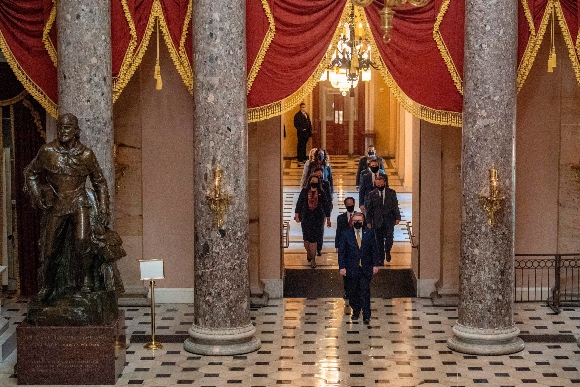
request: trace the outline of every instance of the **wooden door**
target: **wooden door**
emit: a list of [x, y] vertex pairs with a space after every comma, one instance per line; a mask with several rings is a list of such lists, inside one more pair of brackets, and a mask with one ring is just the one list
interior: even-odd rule
[[355, 97], [343, 96], [339, 90], [332, 87], [328, 81], [318, 83], [313, 93], [313, 101], [318, 102], [314, 104], [313, 115], [315, 119], [313, 131], [313, 147], [322, 147], [322, 142], [323, 120], [325, 121], [326, 129], [326, 149], [329, 155], [349, 155], [349, 123], [350, 115], [353, 114], [354, 127], [353, 140], [354, 150], [354, 154], [363, 154], [364, 150], [364, 126], [365, 119], [364, 114], [365, 110], [364, 83], [360, 82], [355, 89]]

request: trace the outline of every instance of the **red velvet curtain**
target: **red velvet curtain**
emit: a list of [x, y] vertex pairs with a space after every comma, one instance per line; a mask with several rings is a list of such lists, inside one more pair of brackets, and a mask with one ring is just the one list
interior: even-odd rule
[[0, 6], [0, 47], [13, 69], [17, 68], [18, 78], [31, 93], [46, 107], [50, 105], [56, 106], [57, 96], [57, 72], [42, 40], [44, 26], [49, 14], [45, 9], [45, 0], [16, 0], [12, 1], [1, 1]]
[[462, 108], [462, 97], [455, 86], [433, 38], [433, 26], [435, 22], [438, 10], [433, 1], [422, 7], [407, 6], [396, 9], [396, 17], [393, 22], [393, 28], [391, 32], [391, 40], [388, 44], [383, 42], [380, 17], [378, 12], [383, 7], [382, 3], [375, 1], [365, 9], [376, 44], [389, 72], [402, 91], [410, 98], [419, 104], [436, 110], [460, 112]]
[[[382, 8], [382, 2], [376, 1], [365, 9], [378, 49], [401, 99], [403, 94], [418, 104], [433, 111], [459, 113], [462, 105], [464, 2], [460, 0], [434, 0], [424, 7], [416, 8], [409, 5], [396, 9], [391, 43], [383, 44], [378, 11]], [[246, 0], [248, 71], [257, 70], [249, 79], [248, 108], [259, 108], [278, 103], [297, 93], [306, 84], [324, 56], [341, 16], [346, 0]], [[119, 94], [140, 61], [153, 28], [151, 21], [153, 16], [161, 16], [167, 27], [173, 61], [185, 82], [191, 87], [191, 24], [189, 19], [191, 0], [111, 0], [112, 19], [113, 75], [118, 83], [115, 92]], [[49, 55], [50, 45], [55, 46], [55, 23], [46, 27], [50, 19], [53, 0], [13, 0], [0, 3], [0, 43], [19, 79], [36, 99], [54, 115], [56, 108], [56, 70]], [[562, 0], [552, 3], [547, 0], [519, 0], [519, 36], [518, 40], [519, 68], [518, 80], [520, 87], [531, 66], [547, 23], [546, 9], [553, 3], [570, 50], [575, 60], [573, 64], [580, 79], [577, 44], [579, 22], [578, 0]], [[44, 29], [49, 40], [42, 42]], [[267, 38], [271, 36], [275, 26], [275, 32], [270, 43]], [[269, 16], [274, 19], [274, 27], [270, 24]]]
[[[294, 93], [303, 86], [315, 70], [327, 51], [343, 11], [346, 0], [273, 0], [272, 11], [275, 20], [276, 32], [248, 96], [248, 107], [252, 108], [266, 105], [280, 101]], [[248, 36], [252, 32], [253, 25], [248, 24]]]

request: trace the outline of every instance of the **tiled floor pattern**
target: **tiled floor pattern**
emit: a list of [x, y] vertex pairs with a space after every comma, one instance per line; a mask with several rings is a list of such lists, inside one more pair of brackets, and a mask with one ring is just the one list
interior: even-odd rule
[[[323, 251], [322, 257], [317, 258], [317, 266], [337, 266], [337, 258], [334, 245], [336, 230], [336, 219], [339, 214], [345, 211], [345, 207], [343, 203], [345, 197], [351, 196], [355, 198], [358, 205], [358, 193], [355, 188], [355, 179], [359, 157], [352, 159], [345, 156], [334, 156], [331, 160], [335, 190], [333, 197], [333, 210], [331, 214], [331, 228], [325, 228]], [[289, 222], [290, 228], [289, 248], [285, 249], [285, 267], [310, 267], [305, 258], [301, 229], [300, 225], [294, 221], [294, 210], [300, 192], [299, 185], [303, 169], [303, 164], [299, 164], [294, 160], [286, 160], [284, 172], [283, 207], [283, 220]], [[389, 176], [389, 185], [396, 190], [402, 217], [401, 223], [395, 227], [395, 231], [392, 263], [388, 266], [409, 266], [409, 255], [411, 248], [405, 222], [412, 221], [412, 194], [408, 192], [402, 192], [403, 187], [391, 161], [386, 159], [386, 172]]]
[[[351, 322], [343, 299], [287, 299], [271, 300], [268, 306], [250, 312], [262, 345], [259, 351], [241, 356], [198, 356], [185, 351], [181, 342], [164, 344], [163, 350], [149, 351], [133, 341], [128, 348], [126, 366], [117, 385], [176, 386], [186, 385], [197, 386], [274, 386], [279, 385], [302, 386], [504, 386], [580, 386], [580, 349], [574, 340], [580, 330], [580, 308], [565, 308], [560, 315], [554, 315], [549, 308], [535, 303], [516, 304], [514, 319], [526, 343], [525, 349], [518, 354], [499, 356], [474, 356], [451, 352], [445, 344], [457, 319], [457, 308], [434, 307], [426, 299], [372, 299], [372, 322], [368, 327], [358, 322]], [[184, 339], [193, 319], [193, 306], [184, 304], [165, 304], [157, 306], [157, 333]], [[128, 335], [144, 335], [149, 333], [149, 308], [126, 308]], [[12, 369], [16, 358], [13, 354], [0, 368], [0, 386], [5, 387], [18, 385]], [[23, 319], [25, 303], [15, 304], [6, 301], [2, 311], [13, 327]], [[542, 342], [549, 335], [562, 342]]]

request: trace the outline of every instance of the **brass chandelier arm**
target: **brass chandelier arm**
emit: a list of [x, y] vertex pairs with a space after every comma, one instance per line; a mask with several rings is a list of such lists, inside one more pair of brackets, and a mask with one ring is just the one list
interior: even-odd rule
[[383, 41], [386, 43], [390, 42], [390, 32], [393, 26], [392, 25], [394, 17], [395, 11], [392, 9], [395, 7], [400, 7], [408, 3], [416, 7], [422, 7], [428, 4], [432, 0], [385, 0], [385, 4], [383, 9], [379, 12], [381, 17], [383, 33]]

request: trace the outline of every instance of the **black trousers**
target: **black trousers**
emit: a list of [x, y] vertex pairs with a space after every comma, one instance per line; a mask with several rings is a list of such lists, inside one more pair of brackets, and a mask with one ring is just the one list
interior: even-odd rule
[[362, 308], [363, 319], [370, 318], [371, 314], [370, 303], [370, 286], [372, 275], [361, 274], [357, 276], [346, 276], [345, 279], [347, 287], [347, 297], [349, 301], [349, 305], [351, 306], [353, 315], [358, 315]]
[[306, 154], [306, 147], [309, 137], [298, 134], [297, 153], [297, 160], [300, 161], [306, 161], [308, 158]]
[[322, 231], [320, 239], [317, 242], [317, 252], [321, 252], [323, 246], [324, 234], [325, 224], [323, 223], [322, 227]]
[[377, 242], [377, 246], [381, 260], [384, 264], [385, 255], [389, 256], [393, 245], [394, 237], [394, 230], [395, 222], [388, 222], [379, 227], [375, 228], [375, 237]]

